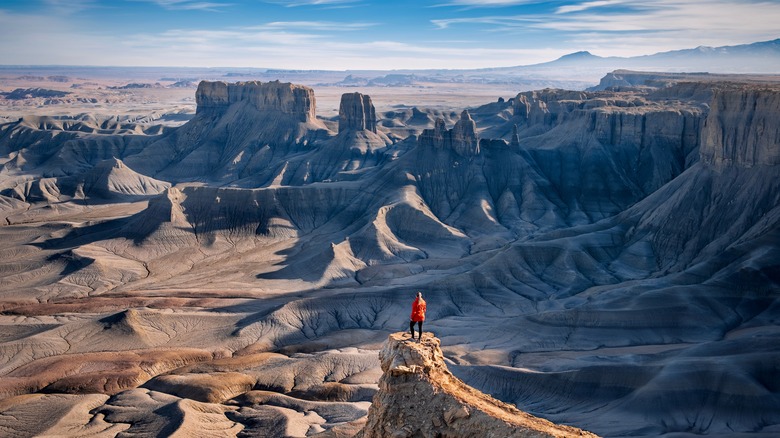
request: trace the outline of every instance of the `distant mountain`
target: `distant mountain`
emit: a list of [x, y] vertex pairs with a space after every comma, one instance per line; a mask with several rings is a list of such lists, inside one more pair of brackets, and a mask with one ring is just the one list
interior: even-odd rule
[[596, 60], [605, 59], [604, 58], [594, 55], [587, 51], [579, 51], [569, 54], [565, 55], [552, 62], [563, 63], [591, 62]]
[[[538, 64], [468, 70], [401, 70], [393, 72], [373, 71], [349, 71], [349, 75], [335, 85], [360, 85], [375, 84], [382, 86], [410, 86], [417, 82], [509, 83], [516, 84], [519, 89], [559, 88], [574, 89], [583, 89], [598, 83], [600, 78], [616, 70], [627, 70], [678, 73], [687, 72], [705, 72], [721, 74], [775, 74], [780, 71], [780, 39], [741, 45], [717, 47], [700, 46], [695, 48], [631, 57], [604, 57], [595, 55], [587, 51], [580, 51], [565, 55], [553, 61]], [[407, 79], [403, 82], [386, 80], [401, 76]], [[354, 84], [355, 77], [362, 79], [360, 83]]]
[[[505, 73], [526, 74], [537, 73], [559, 76], [570, 76], [574, 73], [600, 77], [612, 70], [622, 69], [679, 72], [743, 73], [772, 74], [780, 72], [780, 39], [741, 45], [716, 47], [700, 46], [695, 48], [663, 52], [635, 57], [601, 57], [586, 51], [575, 52], [546, 63], [492, 70], [496, 72], [501, 71]], [[576, 71], [559, 71], [563, 67], [570, 68], [575, 67]]]

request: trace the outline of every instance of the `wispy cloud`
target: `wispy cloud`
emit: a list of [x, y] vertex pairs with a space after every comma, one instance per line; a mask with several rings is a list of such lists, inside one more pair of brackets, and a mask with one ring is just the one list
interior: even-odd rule
[[[768, 40], [778, 38], [777, 24], [780, 20], [780, 1], [718, 0], [607, 0], [547, 1], [530, 8], [517, 8], [511, 13], [496, 9], [483, 9], [479, 12], [419, 6], [411, 12], [426, 12], [428, 27], [409, 20], [415, 31], [390, 31], [382, 23], [392, 23], [379, 14], [320, 14], [322, 8], [367, 4], [368, 0], [294, 0], [283, 4], [312, 7], [304, 10], [275, 8], [275, 21], [256, 22], [257, 17], [232, 18], [229, 13], [247, 10], [228, 6], [241, 0], [141, 0], [171, 9], [206, 9], [217, 7], [224, 12], [218, 24], [191, 20], [193, 14], [168, 14], [176, 20], [143, 27], [143, 31], [121, 32], [112, 27], [110, 18], [104, 23], [96, 21], [120, 11], [95, 0], [47, 0], [46, 7], [31, 13], [26, 9], [15, 12], [4, 5], [0, 8], [0, 41], [15, 42], [2, 47], [2, 61], [7, 64], [153, 65], [168, 66], [220, 66], [316, 69], [472, 68], [531, 64], [547, 61], [577, 50], [589, 50], [601, 56], [633, 56], [702, 45], [721, 46]], [[53, 9], [70, 5], [89, 9], [85, 14], [55, 14]], [[497, 0], [457, 0], [460, 6], [496, 4]]]
[[613, 6], [618, 4], [625, 3], [625, 0], [598, 0], [596, 1], [590, 1], [577, 4], [569, 5], [562, 6], [556, 9], [555, 13], [560, 14], [570, 13], [575, 12], [579, 12], [594, 8], [606, 6]]
[[228, 3], [213, 2], [196, 0], [132, 0], [143, 2], [154, 3], [168, 10], [201, 10], [214, 12], [233, 5]]
[[[500, 49], [483, 46], [465, 48], [459, 45], [424, 43], [419, 44], [389, 40], [355, 42], [335, 39], [328, 33], [314, 34], [280, 30], [274, 31], [261, 28], [240, 28], [220, 30], [174, 30], [156, 34], [139, 34], [122, 42], [126, 56], [155, 53], [157, 59], [165, 60], [159, 65], [192, 65], [305, 69], [313, 68], [338, 70], [355, 69], [392, 69], [401, 66], [413, 66], [417, 68], [473, 68], [541, 62], [563, 55], [565, 51], [546, 48], [522, 49], [516, 48]], [[382, 57], [365, 55], [381, 53]]]
[[378, 25], [375, 23], [353, 22], [310, 21], [282, 21], [278, 22], [272, 22], [255, 27], [259, 29], [295, 29], [299, 31], [326, 31], [330, 32], [351, 31], [366, 29]]
[[[468, 25], [485, 32], [510, 31], [517, 33], [535, 32], [549, 39], [557, 39], [560, 45], [577, 46], [605, 55], [625, 55], [685, 48], [701, 44], [717, 46], [738, 44], [778, 38], [777, 24], [780, 20], [780, 2], [727, 0], [656, 0], [652, 2], [639, 0], [591, 0], [550, 9], [546, 13], [502, 16], [495, 15], [435, 19], [430, 21], [438, 30]], [[628, 47], [626, 41], [631, 41], [632, 46]]]
[[498, 26], [502, 28], [509, 27], [527, 27], [534, 23], [541, 22], [543, 18], [526, 14], [525, 16], [490, 16], [474, 17], [443, 19], [435, 19], [430, 22], [439, 29], [446, 29], [452, 26], [465, 24], [470, 25], [481, 25]]
[[287, 7], [314, 6], [347, 6], [345, 5], [356, 3], [361, 0], [267, 0], [268, 3], [271, 3], [283, 5]]
[[69, 15], [78, 12], [98, 6], [97, 5], [95, 0], [44, 0], [45, 11], [57, 14]]
[[539, 0], [450, 0], [450, 1], [436, 5], [437, 6], [455, 6], [472, 7], [476, 8], [481, 7], [499, 7], [520, 5], [532, 3], [539, 3]]

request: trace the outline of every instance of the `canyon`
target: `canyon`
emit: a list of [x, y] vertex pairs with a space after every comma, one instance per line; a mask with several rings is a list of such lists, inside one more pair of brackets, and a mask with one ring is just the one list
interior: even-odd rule
[[[196, 113], [178, 126], [88, 115], [27, 115], [0, 125], [0, 377], [0, 431], [18, 436], [60, 435], [71, 436], [384, 436], [371, 414], [379, 402], [390, 413], [396, 400], [386, 394], [389, 350], [405, 344], [392, 333], [405, 330], [414, 293], [421, 290], [429, 306], [425, 329], [434, 335], [411, 349], [431, 347], [448, 374], [505, 407], [604, 436], [772, 436], [780, 433], [780, 387], [778, 383], [780, 292], [780, 84], [772, 78], [703, 78], [699, 75], [615, 71], [591, 91], [548, 89], [520, 92], [507, 99], [449, 109], [418, 107], [376, 109], [374, 97], [358, 92], [344, 93], [334, 117], [319, 116], [314, 88], [289, 83], [201, 81], [195, 93]], [[457, 406], [440, 420], [440, 432], [464, 418]], [[436, 431], [435, 423], [418, 424], [418, 431]]]

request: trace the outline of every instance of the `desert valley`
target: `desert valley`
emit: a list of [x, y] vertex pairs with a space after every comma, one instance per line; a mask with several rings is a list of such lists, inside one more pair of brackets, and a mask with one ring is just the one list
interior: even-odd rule
[[[780, 77], [772, 65], [757, 73], [690, 73], [685, 65], [664, 73], [636, 70], [644, 65], [581, 54], [524, 70], [371, 72], [69, 67], [1, 67], [0, 76], [0, 436], [148, 437], [153, 436], [329, 437], [510, 436], [503, 427], [538, 427], [539, 436], [778, 436], [780, 432]], [[426, 338], [419, 344], [405, 344], [411, 303], [417, 290], [427, 300]], [[577, 64], [584, 73], [576, 77], [550, 74]], [[417, 402], [416, 417], [402, 408]]]

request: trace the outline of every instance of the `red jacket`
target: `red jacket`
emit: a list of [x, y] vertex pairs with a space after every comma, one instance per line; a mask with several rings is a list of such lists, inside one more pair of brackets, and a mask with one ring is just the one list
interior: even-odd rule
[[412, 312], [410, 317], [411, 321], [418, 322], [425, 320], [426, 303], [421, 297], [414, 300], [412, 307]]

